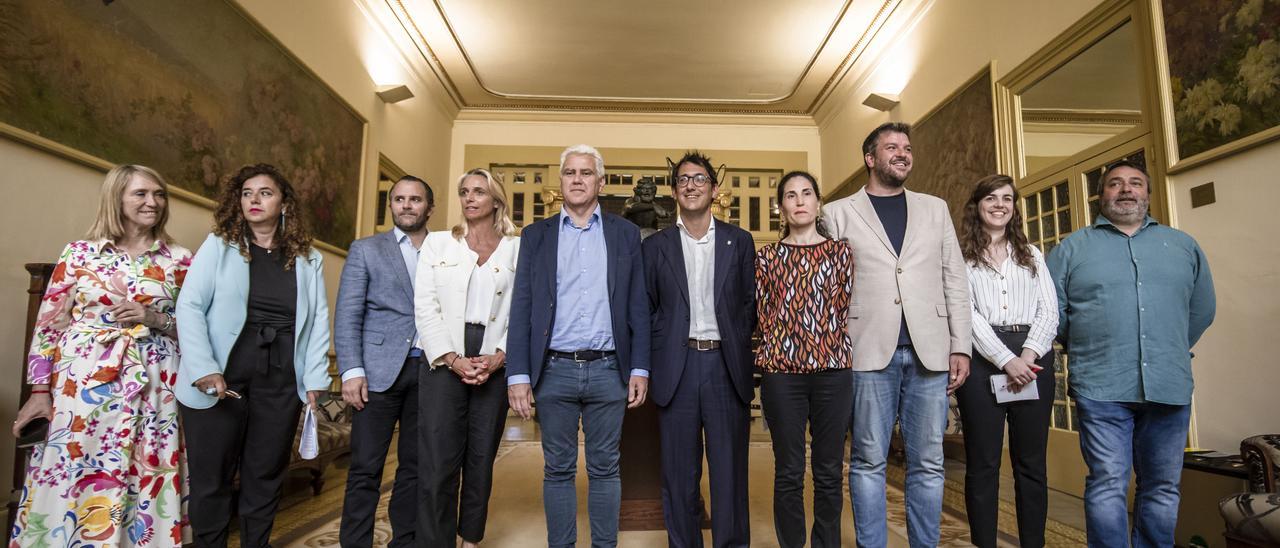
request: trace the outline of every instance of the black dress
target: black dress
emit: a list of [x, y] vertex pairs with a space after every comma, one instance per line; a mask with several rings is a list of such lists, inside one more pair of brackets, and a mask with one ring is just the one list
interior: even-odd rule
[[297, 279], [295, 269], [286, 269], [280, 252], [251, 245], [246, 321], [229, 355], [224, 377], [228, 389], [243, 395], [241, 399], [226, 397], [209, 409], [181, 408], [186, 435], [190, 490], [189, 513], [196, 546], [226, 547], [228, 526], [236, 503], [232, 486], [238, 470], [240, 476], [238, 506], [242, 547], [267, 547], [301, 410], [294, 365], [294, 331], [296, 320]]

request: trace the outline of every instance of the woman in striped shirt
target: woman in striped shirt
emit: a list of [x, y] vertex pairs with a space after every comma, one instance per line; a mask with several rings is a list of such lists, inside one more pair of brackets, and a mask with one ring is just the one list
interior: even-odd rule
[[783, 222], [782, 241], [762, 247], [756, 258], [757, 308], [762, 340], [754, 362], [764, 372], [761, 387], [763, 410], [771, 436], [775, 458], [774, 520], [778, 544], [784, 548], [805, 546], [806, 528], [803, 497], [806, 423], [810, 426], [810, 447], [814, 489], [814, 521], [810, 540], [813, 547], [840, 547], [844, 442], [851, 417], [852, 400], [851, 345], [846, 326], [852, 288], [853, 254], [847, 243], [831, 239], [819, 216], [821, 203], [817, 182], [809, 173], [797, 171], [784, 175], [778, 186], [778, 202]]
[[[996, 546], [999, 469], [1006, 421], [1010, 434], [1009, 449], [1013, 468], [1019, 537], [1021, 546], [1043, 547], [1047, 500], [1045, 459], [1050, 413], [1054, 396], [1053, 354], [1052, 343], [1058, 325], [1058, 308], [1054, 286], [1040, 250], [1030, 244], [1022, 230], [1022, 217], [1018, 209], [1019, 195], [1009, 176], [992, 175], [979, 180], [963, 211], [960, 243], [967, 266], [973, 305], [974, 358], [969, 380], [956, 393], [962, 420], [966, 457], [965, 496], [972, 543], [980, 547]], [[1035, 380], [1038, 399], [996, 403], [991, 376], [1007, 374], [1009, 389], [1016, 392]]]

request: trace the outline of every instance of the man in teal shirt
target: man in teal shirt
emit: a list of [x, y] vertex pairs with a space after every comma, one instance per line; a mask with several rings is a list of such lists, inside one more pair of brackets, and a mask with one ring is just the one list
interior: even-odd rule
[[[1211, 323], [1215, 313], [1215, 296], [1208, 263], [1202, 250], [1188, 234], [1160, 224], [1148, 216], [1150, 178], [1140, 164], [1122, 161], [1107, 167], [1100, 184], [1100, 215], [1093, 224], [1069, 236], [1049, 254], [1047, 263], [1057, 288], [1060, 311], [1059, 335], [1070, 363], [1069, 387], [1078, 412], [1081, 450], [1089, 470], [1085, 492], [1088, 546], [1125, 546], [1128, 537], [1134, 547], [1174, 545], [1183, 449], [1186, 445], [1193, 385], [1190, 350]], [[1131, 469], [1137, 470], [1137, 489], [1134, 499], [1132, 532], [1129, 527], [1126, 496]]]

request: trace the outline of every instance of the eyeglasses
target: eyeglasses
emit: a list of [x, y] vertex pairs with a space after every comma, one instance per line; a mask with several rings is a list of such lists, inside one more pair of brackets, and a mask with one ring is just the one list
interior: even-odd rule
[[707, 185], [712, 180], [706, 174], [697, 174], [695, 175], [680, 175], [676, 178], [677, 186], [682, 187], [686, 187], [692, 184], [695, 187], [702, 187]]

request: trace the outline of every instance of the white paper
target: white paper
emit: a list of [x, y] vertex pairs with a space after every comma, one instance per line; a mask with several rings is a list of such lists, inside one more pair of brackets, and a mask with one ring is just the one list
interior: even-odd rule
[[1016, 393], [1010, 390], [1010, 382], [1008, 376], [1004, 374], [997, 374], [990, 377], [993, 392], [996, 398], [997, 403], [1003, 403], [1015, 401], [1038, 400], [1038, 392], [1036, 380], [1033, 380], [1029, 383], [1025, 385]]
[[307, 404], [303, 419], [303, 429], [298, 450], [301, 458], [309, 460], [317, 457], [319, 451], [317, 426], [315, 412], [311, 406]]

